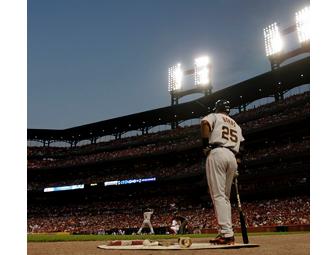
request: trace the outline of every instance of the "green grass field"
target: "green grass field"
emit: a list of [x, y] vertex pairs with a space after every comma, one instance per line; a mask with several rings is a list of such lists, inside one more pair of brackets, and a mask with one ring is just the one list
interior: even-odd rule
[[[52, 242], [75, 241], [93, 241], [116, 240], [121, 240], [142, 239], [170, 239], [177, 238], [183, 235], [174, 235], [176, 236], [170, 235], [80, 235], [58, 234], [27, 234], [27, 242]], [[308, 232], [267, 232], [249, 233], [249, 236], [262, 235], [285, 235], [302, 233], [303, 234]], [[217, 234], [193, 234], [191, 235], [184, 235], [193, 238], [204, 238], [213, 237]], [[240, 235], [238, 232], [236, 235]]]

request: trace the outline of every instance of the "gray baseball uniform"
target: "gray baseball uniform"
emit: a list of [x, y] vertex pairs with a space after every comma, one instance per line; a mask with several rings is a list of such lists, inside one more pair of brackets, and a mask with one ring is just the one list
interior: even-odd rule
[[143, 228], [147, 225], [148, 225], [150, 229], [150, 233], [153, 234], [154, 234], [154, 231], [151, 223], [150, 220], [153, 213], [153, 211], [147, 211], [143, 213], [144, 217], [144, 220], [141, 227], [138, 231], [137, 233], [139, 234], [141, 233]]
[[202, 121], [208, 121], [210, 128], [209, 144], [213, 146], [213, 147], [206, 159], [206, 175], [210, 193], [214, 206], [217, 221], [220, 229], [220, 233], [226, 237], [230, 237], [234, 235], [232, 227], [230, 196], [231, 188], [233, 180], [237, 172], [237, 164], [235, 154], [239, 152], [240, 143], [244, 140], [241, 129], [235, 121], [227, 115], [222, 113], [211, 113], [202, 119]]

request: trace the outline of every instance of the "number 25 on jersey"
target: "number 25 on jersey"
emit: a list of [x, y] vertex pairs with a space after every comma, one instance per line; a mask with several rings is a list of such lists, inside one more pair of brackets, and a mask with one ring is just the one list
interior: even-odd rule
[[237, 132], [237, 131], [233, 129], [229, 129], [227, 126], [223, 126], [222, 129], [222, 138], [228, 140], [233, 141], [231, 142], [236, 142], [238, 141]]

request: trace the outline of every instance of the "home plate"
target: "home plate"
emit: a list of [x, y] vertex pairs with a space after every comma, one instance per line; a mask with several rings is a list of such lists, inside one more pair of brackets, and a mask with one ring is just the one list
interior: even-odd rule
[[243, 244], [237, 243], [233, 245], [217, 245], [206, 243], [194, 243], [189, 247], [181, 247], [178, 243], [167, 246], [163, 246], [159, 245], [155, 246], [137, 245], [116, 246], [106, 245], [100, 245], [97, 247], [101, 249], [112, 250], [191, 250], [212, 249], [233, 249], [246, 248], [259, 247], [259, 245], [255, 244]]

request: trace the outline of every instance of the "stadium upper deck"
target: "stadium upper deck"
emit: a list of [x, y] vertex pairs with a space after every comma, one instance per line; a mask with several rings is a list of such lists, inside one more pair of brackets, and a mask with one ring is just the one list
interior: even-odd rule
[[[28, 190], [42, 191], [46, 187], [54, 187], [66, 185], [101, 183], [113, 180], [124, 180], [138, 178], [156, 177], [158, 181], [166, 181], [172, 178], [182, 179], [194, 176], [201, 178], [204, 173], [202, 161], [201, 144], [199, 130], [199, 125], [189, 127], [100, 143], [81, 146], [74, 148], [40, 147], [28, 147]], [[245, 184], [246, 194], [261, 187], [255, 187], [255, 175], [260, 181], [263, 177], [266, 182], [272, 183], [279, 176], [288, 174], [287, 178], [281, 177], [285, 182], [295, 183], [307, 182], [309, 178], [309, 92], [288, 97], [283, 101], [271, 103], [246, 111], [235, 116], [243, 127], [244, 135], [246, 139], [246, 152], [244, 156], [244, 165], [240, 167], [241, 181]], [[274, 182], [269, 188], [274, 189]]]
[[310, 83], [310, 57], [305, 58], [271, 71], [226, 88], [218, 91], [210, 95], [185, 103], [129, 115], [85, 125], [62, 130], [28, 129], [28, 135], [27, 137], [29, 141], [38, 141], [45, 145], [60, 141], [69, 143], [72, 146], [76, 146], [78, 142], [85, 140], [90, 140], [93, 144], [100, 137], [111, 135], [119, 139], [122, 134], [135, 130], [140, 130], [144, 135], [150, 129], [157, 126], [170, 124], [173, 122], [179, 122], [204, 116], [218, 99], [224, 98], [230, 101], [232, 107], [241, 109], [256, 100], [275, 96], [279, 91], [284, 92], [301, 85]]

